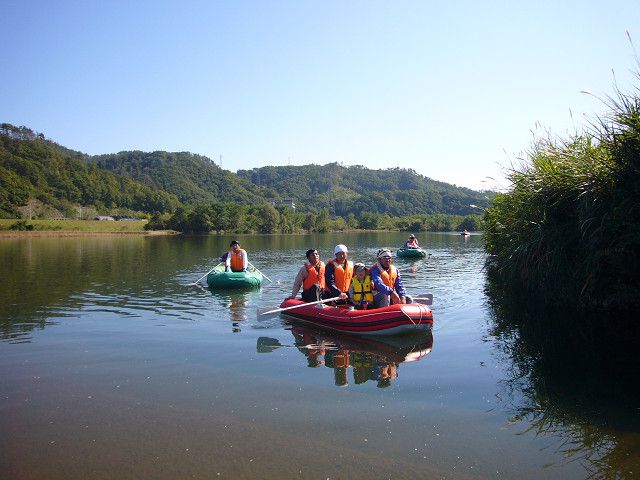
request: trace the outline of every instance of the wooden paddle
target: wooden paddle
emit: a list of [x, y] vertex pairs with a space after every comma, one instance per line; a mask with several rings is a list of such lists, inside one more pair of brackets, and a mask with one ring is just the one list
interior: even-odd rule
[[340, 296], [326, 299], [313, 302], [307, 302], [292, 306], [288, 307], [272, 309], [265, 312], [260, 312], [260, 315], [264, 315], [274, 313], [278, 313], [289, 310], [305, 306], [320, 304], [322, 304], [334, 301], [340, 300]]

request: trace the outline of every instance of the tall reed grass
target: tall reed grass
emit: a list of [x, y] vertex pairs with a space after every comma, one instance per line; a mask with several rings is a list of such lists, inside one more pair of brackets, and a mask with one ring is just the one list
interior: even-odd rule
[[629, 94], [616, 90], [615, 95], [604, 100], [608, 112], [596, 118], [588, 130], [564, 140], [546, 138], [535, 141], [522, 166], [512, 168], [509, 174], [511, 190], [497, 196], [485, 215], [486, 250], [490, 255], [489, 266], [503, 282], [506, 289], [551, 306], [576, 306], [579, 310], [628, 311], [640, 307], [640, 91], [637, 87]]

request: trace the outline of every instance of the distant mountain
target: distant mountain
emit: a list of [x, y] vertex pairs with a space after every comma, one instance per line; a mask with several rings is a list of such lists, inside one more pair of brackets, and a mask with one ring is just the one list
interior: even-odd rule
[[364, 211], [376, 213], [386, 213], [396, 216], [415, 214], [426, 214], [443, 213], [463, 215], [475, 213], [469, 205], [487, 205], [494, 194], [490, 192], [479, 192], [433, 180], [418, 174], [414, 170], [397, 168], [380, 170], [373, 170], [360, 166], [345, 167], [337, 163], [331, 163], [326, 165], [319, 165], [264, 167], [238, 171], [238, 175], [261, 187], [276, 191], [280, 197], [292, 198], [302, 210], [310, 210], [326, 208], [333, 214], [344, 216], [351, 212], [357, 216]]
[[220, 201], [249, 205], [270, 203], [295, 204], [297, 212], [318, 212], [325, 209], [331, 214], [345, 217], [351, 213], [358, 217], [363, 212], [386, 214], [394, 216], [443, 213], [461, 215], [473, 214], [470, 204], [486, 206], [494, 194], [490, 192], [479, 192], [432, 180], [409, 169], [372, 170], [361, 166], [346, 167], [337, 163], [322, 165], [264, 167], [240, 171], [236, 174], [222, 169], [207, 157], [186, 152], [155, 152], [127, 151], [114, 154], [91, 156], [64, 147], [25, 127], [16, 127], [7, 123], [0, 125], [0, 216], [19, 217], [17, 207], [35, 199], [71, 217], [76, 206], [94, 206], [101, 210], [121, 208], [144, 212], [172, 212], [179, 204], [192, 205]]
[[124, 209], [151, 213], [156, 212], [173, 211], [179, 203], [176, 197], [161, 190], [154, 189], [134, 181], [130, 177], [111, 173], [87, 163], [89, 156], [63, 147], [53, 142], [25, 127], [17, 127], [3, 122], [0, 126], [0, 216], [10, 218], [19, 217], [18, 207], [32, 201], [51, 208], [68, 217], [74, 217], [77, 206], [94, 206], [99, 209]]

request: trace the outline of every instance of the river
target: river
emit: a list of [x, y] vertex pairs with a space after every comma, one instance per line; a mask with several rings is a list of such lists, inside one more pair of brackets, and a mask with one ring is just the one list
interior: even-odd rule
[[495, 328], [496, 314], [487, 296], [481, 235], [417, 234], [429, 257], [415, 261], [395, 260], [410, 294], [433, 293], [434, 333], [394, 339], [341, 336], [290, 324], [280, 316], [259, 316], [257, 310], [277, 305], [291, 292], [291, 284], [308, 248], [316, 247], [325, 261], [331, 258], [335, 243], [347, 244], [350, 259], [372, 264], [378, 247], [402, 245], [407, 234], [385, 232], [312, 235], [238, 236], [252, 263], [270, 278], [260, 289], [242, 292], [214, 292], [190, 284], [211, 268], [232, 238], [219, 236], [23, 238], [0, 239], [0, 379], [0, 479], [135, 479], [220, 478], [247, 479], [303, 478], [316, 479], [515, 478], [632, 478], [640, 473], [640, 442], [637, 399], [599, 399], [592, 387], [583, 395], [574, 378], [565, 389], [552, 372], [537, 369], [516, 333]]

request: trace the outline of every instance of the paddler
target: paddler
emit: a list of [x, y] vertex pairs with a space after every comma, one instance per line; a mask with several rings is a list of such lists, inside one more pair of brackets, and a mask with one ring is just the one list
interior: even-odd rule
[[348, 297], [347, 293], [351, 284], [354, 273], [354, 269], [353, 262], [347, 260], [348, 250], [346, 246], [342, 244], [338, 244], [334, 249], [335, 258], [326, 265], [325, 272], [325, 298], [340, 297], [340, 302], [345, 303]]
[[247, 252], [240, 247], [240, 243], [236, 240], [233, 240], [230, 244], [230, 248], [226, 255], [225, 264], [225, 271], [229, 271], [238, 272], [246, 271], [248, 266], [248, 259]]
[[385, 248], [378, 250], [377, 257], [377, 263], [372, 266], [370, 270], [371, 281], [375, 290], [374, 299], [374, 304], [376, 308], [388, 306], [391, 304], [403, 304], [412, 302], [411, 297], [407, 296], [401, 279], [400, 274], [395, 266], [391, 264], [392, 255], [390, 249]]
[[290, 299], [295, 299], [297, 294], [301, 286], [303, 288], [302, 295], [303, 302], [312, 302], [320, 300], [325, 288], [325, 265], [320, 259], [317, 249], [313, 248], [306, 251], [306, 256], [307, 260], [300, 269], [294, 281], [292, 292]]
[[354, 263], [354, 276], [348, 292], [350, 303], [357, 309], [366, 309], [370, 306], [373, 307], [373, 301], [374, 303], [371, 280], [367, 267], [362, 263]]

